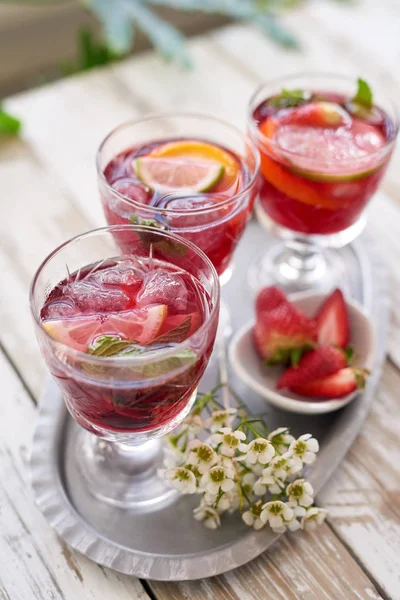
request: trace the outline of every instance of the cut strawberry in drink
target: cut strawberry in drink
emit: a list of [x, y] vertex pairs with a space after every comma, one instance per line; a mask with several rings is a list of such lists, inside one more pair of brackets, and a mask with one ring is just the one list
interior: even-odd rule
[[368, 372], [364, 369], [346, 367], [331, 375], [299, 386], [293, 386], [291, 390], [300, 395], [310, 398], [322, 398], [332, 399], [345, 397], [358, 389], [360, 390], [364, 389]]
[[307, 317], [292, 304], [287, 301], [282, 303], [269, 312], [263, 312], [257, 316], [257, 319], [253, 334], [257, 350], [262, 358], [269, 364], [286, 364], [299, 358], [302, 352], [313, 347], [316, 340], [316, 326], [315, 322]]
[[144, 345], [149, 344], [158, 334], [168, 313], [167, 305], [156, 305], [145, 308], [103, 315], [81, 316], [65, 319], [44, 321], [43, 326], [54, 339], [72, 348], [85, 352], [94, 339], [102, 335], [117, 335]]
[[346, 367], [347, 363], [344, 353], [340, 350], [331, 346], [322, 346], [306, 353], [301, 359], [297, 366], [291, 367], [284, 372], [277, 382], [277, 388], [291, 388], [303, 385], [311, 381], [329, 376]]
[[317, 323], [318, 337], [318, 342], [323, 345], [332, 345], [344, 348], [349, 344], [350, 328], [348, 312], [345, 300], [343, 294], [340, 289], [336, 289], [324, 302], [318, 311], [315, 318]]

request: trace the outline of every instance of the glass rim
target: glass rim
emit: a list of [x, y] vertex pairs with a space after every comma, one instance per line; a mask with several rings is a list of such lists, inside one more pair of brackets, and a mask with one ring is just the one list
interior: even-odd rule
[[[281, 148], [278, 144], [263, 134], [260, 130], [253, 117], [255, 100], [262, 90], [268, 86], [273, 86], [277, 84], [284, 84], [292, 80], [309, 77], [314, 78], [340, 79], [344, 82], [355, 82], [356, 78], [352, 76], [329, 72], [307, 72], [294, 73], [264, 81], [256, 88], [251, 97], [248, 106], [247, 117], [248, 125], [252, 139], [263, 142], [266, 147], [274, 148], [281, 153], [283, 157], [286, 155], [296, 157], [300, 157], [312, 161], [313, 159], [306, 157], [302, 154]], [[388, 97], [393, 113], [389, 117], [393, 125], [393, 131], [382, 147], [367, 155], [349, 159], [342, 159], [334, 162], [336, 164], [352, 164], [356, 165], [369, 157], [373, 157], [382, 153], [395, 143], [399, 128], [399, 113], [397, 108], [391, 97]], [[379, 103], [373, 106], [379, 107]]]
[[[96, 166], [97, 174], [101, 182], [111, 194], [117, 198], [126, 202], [132, 206], [159, 214], [172, 215], [181, 215], [204, 214], [214, 211], [227, 205], [235, 201], [250, 191], [253, 186], [257, 183], [261, 159], [257, 146], [248, 136], [230, 123], [218, 117], [201, 113], [196, 113], [186, 112], [178, 113], [172, 111], [166, 112], [149, 113], [149, 115], [135, 119], [130, 119], [121, 123], [110, 131], [103, 139], [96, 153]], [[229, 128], [242, 138], [250, 147], [255, 161], [255, 167], [249, 181], [243, 189], [232, 196], [221, 202], [216, 203], [214, 206], [181, 211], [149, 205], [133, 200], [112, 187], [107, 180], [101, 167], [101, 155], [105, 145], [115, 134], [131, 126], [149, 121], [154, 121], [167, 118], [193, 118], [217, 122], [222, 125]], [[181, 194], [172, 192], [162, 197], [165, 198], [170, 196], [176, 199], [187, 198], [190, 194]]]
[[[50, 342], [54, 346], [76, 358], [94, 364], [124, 366], [135, 364], [145, 365], [154, 362], [155, 353], [157, 362], [176, 354], [176, 352], [189, 347], [192, 339], [201, 333], [205, 332], [216, 313], [220, 303], [220, 284], [218, 275], [214, 266], [205, 253], [198, 247], [190, 241], [172, 232], [156, 229], [152, 227], [130, 224], [122, 224], [97, 228], [77, 235], [67, 240], [58, 246], [45, 257], [35, 272], [30, 285], [29, 300], [30, 308], [35, 324]], [[110, 233], [120, 230], [150, 233], [173, 239], [179, 243], [185, 245], [196, 253], [205, 263], [209, 268], [212, 276], [214, 292], [210, 295], [213, 302], [210, 313], [198, 329], [186, 339], [175, 346], [155, 351], [127, 357], [106, 357], [90, 355], [55, 339], [46, 331], [40, 318], [40, 314], [34, 298], [35, 290], [39, 277], [45, 267], [66, 247], [84, 238], [103, 233]]]

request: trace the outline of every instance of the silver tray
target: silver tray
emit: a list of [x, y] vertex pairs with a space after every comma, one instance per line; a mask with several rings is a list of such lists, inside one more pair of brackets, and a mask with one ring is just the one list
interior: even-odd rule
[[[41, 399], [38, 424], [34, 438], [31, 462], [32, 482], [37, 504], [48, 521], [70, 546], [100, 564], [137, 577], [159, 580], [183, 580], [203, 578], [219, 574], [235, 568], [253, 559], [268, 548], [279, 537], [267, 529], [257, 532], [245, 526], [238, 515], [224, 518], [223, 527], [212, 532], [193, 519], [192, 510], [197, 498], [186, 496], [163, 508], [139, 514], [105, 505], [94, 498], [86, 491], [72, 454], [73, 444], [78, 427], [68, 414], [57, 386], [49, 379]], [[308, 477], [318, 493], [346, 454], [358, 433], [371, 407], [384, 362], [389, 313], [386, 271], [376, 244], [365, 232], [358, 241], [340, 251], [346, 266], [347, 276], [341, 280], [341, 286], [365, 307], [376, 327], [377, 343], [374, 369], [366, 390], [353, 402], [339, 412], [320, 416], [309, 416], [286, 413], [267, 405], [228, 370], [230, 384], [246, 402], [253, 413], [265, 413], [270, 429], [287, 424], [297, 434], [310, 432], [320, 440], [321, 449], [318, 458]], [[234, 331], [251, 318], [252, 308], [251, 292], [246, 282], [248, 268], [257, 251], [269, 245], [267, 235], [255, 222], [251, 221], [236, 256], [236, 266], [234, 276], [224, 289], [224, 298], [230, 309]], [[215, 383], [217, 361], [214, 361], [202, 380], [200, 389], [207, 392]]]

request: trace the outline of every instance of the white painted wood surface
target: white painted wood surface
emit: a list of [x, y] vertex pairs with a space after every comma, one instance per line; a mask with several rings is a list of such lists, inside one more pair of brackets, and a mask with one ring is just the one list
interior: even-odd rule
[[[102, 137], [122, 120], [158, 110], [198, 110], [220, 115], [244, 128], [247, 100], [259, 81], [302, 69], [358, 73], [375, 81], [396, 99], [400, 98], [400, 77], [398, 72], [400, 11], [396, 0], [361, 0], [353, 5], [329, 2], [313, 2], [286, 18], [287, 24], [303, 39], [302, 53], [280, 51], [254, 29], [236, 24], [191, 41], [191, 51], [198, 68], [186, 73], [148, 53], [108, 68], [78, 76], [5, 100], [6, 106], [24, 119], [23, 139], [0, 143], [0, 180], [3, 186], [0, 207], [0, 338], [5, 354], [0, 354], [0, 371], [5, 387], [0, 406], [0, 600], [55, 599], [133, 599], [149, 597], [140, 582], [105, 571], [64, 547], [57, 539], [33, 505], [27, 481], [26, 459], [33, 429], [36, 408], [32, 399], [39, 396], [45, 370], [34, 339], [28, 308], [28, 286], [35, 268], [51, 249], [74, 234], [104, 223], [96, 187], [94, 154]], [[383, 187], [391, 197], [371, 206], [370, 230], [380, 241], [391, 269], [393, 313], [389, 362], [370, 418], [344, 463], [320, 497], [320, 502], [330, 510], [329, 521], [317, 537], [303, 534], [285, 537], [272, 552], [228, 575], [193, 584], [152, 584], [151, 592], [158, 599], [309, 600], [400, 599], [400, 448], [397, 436], [400, 429], [400, 267], [398, 261], [400, 251], [400, 154], [397, 150]]]

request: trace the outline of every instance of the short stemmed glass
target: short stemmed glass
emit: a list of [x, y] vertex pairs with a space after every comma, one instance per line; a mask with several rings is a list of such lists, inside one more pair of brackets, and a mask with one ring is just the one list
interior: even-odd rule
[[[267, 284], [278, 283], [290, 291], [312, 287], [327, 288], [336, 285], [347, 269], [338, 252], [330, 249], [338, 249], [353, 241], [365, 227], [365, 208], [381, 182], [391, 156], [398, 131], [398, 115], [394, 104], [380, 92], [379, 87], [373, 87], [373, 107], [369, 110], [352, 102], [356, 89], [356, 79], [327, 74], [305, 74], [277, 79], [263, 84], [255, 92], [250, 102], [248, 118], [248, 135], [257, 146], [261, 154], [260, 177], [261, 181], [259, 198], [256, 203], [256, 215], [265, 229], [283, 240], [283, 244], [275, 244], [268, 238], [269, 248], [252, 265], [249, 274], [250, 285], [255, 289]], [[313, 114], [301, 107], [302, 115], [297, 122], [291, 122], [290, 114], [293, 104], [300, 95], [311, 97], [321, 111]], [[343, 120], [334, 134], [331, 128], [336, 119]], [[317, 121], [321, 118], [327, 118], [326, 129]], [[277, 100], [283, 99], [283, 108], [277, 109]], [[374, 143], [380, 139], [385, 141], [374, 148]], [[316, 121], [308, 127], [312, 118]]]
[[[228, 281], [232, 273], [232, 256], [250, 218], [258, 190], [259, 154], [253, 142], [232, 125], [220, 119], [200, 114], [171, 114], [155, 114], [139, 120], [124, 123], [109, 133], [100, 146], [97, 156], [97, 172], [101, 199], [106, 219], [109, 225], [133, 222], [148, 224], [174, 232], [197, 245], [210, 259], [217, 271], [222, 285]], [[188, 189], [184, 192], [177, 190], [172, 193], [156, 193], [139, 179], [132, 166], [135, 157], [147, 155], [157, 148], [186, 143], [186, 154], [179, 160], [205, 162], [209, 160], [218, 162], [222, 155], [228, 159], [225, 173], [236, 161], [241, 175], [233, 185], [222, 191], [193, 192]], [[220, 331], [229, 331], [229, 311], [223, 302], [221, 306]], [[198, 155], [196, 149], [203, 146], [210, 150], [210, 155]]]
[[[123, 507], [133, 507], [169, 501], [173, 492], [156, 473], [162, 462], [160, 438], [181, 423], [192, 407], [199, 381], [208, 363], [214, 344], [218, 323], [220, 288], [218, 276], [212, 264], [205, 254], [192, 243], [171, 233], [133, 225], [120, 225], [94, 230], [74, 238], [58, 247], [45, 259], [34, 276], [31, 288], [31, 308], [39, 345], [47, 365], [62, 393], [68, 410], [81, 427], [75, 451], [75, 458], [86, 485], [91, 494], [104, 502]], [[143, 308], [118, 312], [115, 304], [136, 278], [131, 268], [115, 274], [112, 266], [123, 260], [157, 269], [168, 267], [188, 279], [196, 301], [202, 308], [196, 315], [196, 327], [182, 336], [182, 323], [189, 323], [192, 317], [170, 316], [171, 322], [181, 323], [175, 331], [181, 335], [168, 342], [158, 334], [153, 346], [141, 351], [134, 350], [117, 355], [110, 353], [107, 338], [101, 338], [105, 348], [97, 354], [82, 346], [89, 328], [97, 321], [99, 331], [109, 331], [102, 325], [111, 317], [108, 313], [97, 314], [95, 310], [99, 303], [110, 300], [113, 322], [135, 337], [141, 332], [142, 339], [148, 328], [153, 332], [167, 312], [167, 305], [153, 304]], [[71, 329], [71, 306], [60, 297], [52, 305], [53, 317], [44, 327], [43, 308], [66, 281], [79, 284], [74, 293], [77, 303], [93, 302], [94, 314], [78, 315], [73, 321], [81, 326]], [[98, 273], [101, 281], [106, 281], [107, 291], [100, 287], [96, 295], [87, 281]], [[51, 333], [61, 330], [69, 333], [63, 337]], [[105, 266], [107, 279], [101, 279]]]

